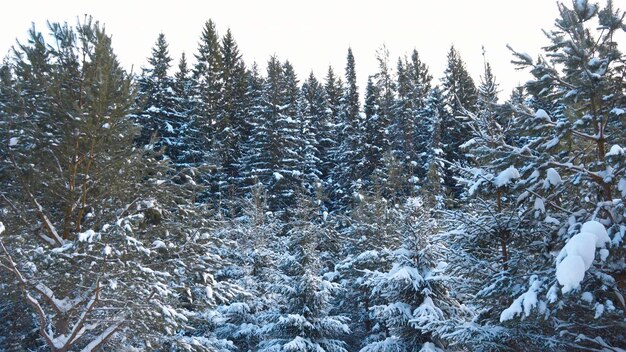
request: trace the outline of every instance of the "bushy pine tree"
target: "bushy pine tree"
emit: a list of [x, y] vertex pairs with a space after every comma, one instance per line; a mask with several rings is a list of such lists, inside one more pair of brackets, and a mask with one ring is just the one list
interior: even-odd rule
[[75, 27], [53, 23], [49, 27], [56, 46], [47, 46], [42, 35], [32, 29], [30, 43], [20, 45], [11, 64], [14, 76], [10, 91], [24, 95], [24, 89], [37, 89], [39, 99], [11, 101], [3, 117], [3, 125], [9, 126], [8, 157], [1, 167], [3, 188], [12, 191], [3, 195], [13, 210], [24, 209], [4, 218], [8, 229], [1, 244], [0, 268], [13, 279], [8, 282], [11, 292], [19, 292], [31, 310], [33, 323], [42, 340], [25, 342], [29, 347], [37, 348], [45, 344], [54, 352], [80, 348], [89, 351], [105, 346], [112, 348], [168, 349], [193, 347], [204, 351], [229, 344], [209, 336], [203, 339], [175, 336], [198, 316], [182, 307], [178, 292], [203, 291], [195, 307], [214, 304], [204, 292], [208, 289], [226, 296], [239, 288], [228, 284], [206, 280], [223, 262], [214, 249], [219, 248], [212, 238], [201, 234], [206, 216], [205, 208], [190, 204], [190, 191], [171, 182], [171, 169], [144, 148], [137, 149], [133, 143], [137, 135], [130, 113], [134, 100], [131, 77], [119, 65], [111, 47], [111, 40], [98, 23], [87, 18]]

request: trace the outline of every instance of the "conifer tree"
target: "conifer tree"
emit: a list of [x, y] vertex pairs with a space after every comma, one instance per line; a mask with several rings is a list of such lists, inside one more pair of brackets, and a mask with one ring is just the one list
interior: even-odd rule
[[419, 198], [409, 198], [403, 208], [390, 211], [397, 217], [394, 230], [399, 234], [402, 242], [401, 246], [389, 253], [391, 268], [370, 272], [365, 283], [370, 290], [370, 300], [374, 305], [371, 309], [370, 313], [376, 325], [372, 332], [378, 332], [368, 337], [367, 344], [360, 350], [364, 352], [383, 351], [418, 351], [444, 347], [443, 336], [451, 331], [454, 326], [453, 321], [465, 313], [459, 304], [447, 294], [449, 281], [440, 273], [445, 264], [440, 261], [443, 257], [438, 244], [433, 243], [436, 226], [435, 220], [429, 217]]
[[473, 81], [466, 68], [464, 63], [456, 49], [452, 46], [447, 56], [447, 66], [444, 73], [443, 84], [443, 90], [447, 107], [447, 114], [441, 118], [441, 138], [443, 154], [442, 157], [446, 160], [445, 179], [445, 183], [449, 196], [457, 199], [460, 195], [461, 189], [456, 183], [452, 169], [451, 164], [456, 163], [466, 164], [470, 161], [463, 151], [461, 147], [467, 140], [470, 133], [467, 121], [463, 116], [467, 115], [467, 111], [473, 112], [475, 110], [477, 95], [476, 88]]
[[138, 78], [138, 93], [137, 104], [140, 111], [137, 115], [138, 121], [141, 125], [141, 134], [137, 141], [141, 146], [150, 145], [156, 150], [164, 149], [164, 153], [172, 160], [177, 161], [178, 156], [184, 148], [182, 141], [181, 133], [186, 122], [183, 116], [178, 114], [177, 109], [178, 97], [174, 89], [174, 81], [168, 73], [172, 59], [169, 55], [167, 42], [163, 33], [160, 33], [148, 61], [149, 66], [143, 69], [142, 75]]
[[220, 102], [214, 126], [214, 138], [211, 148], [215, 156], [215, 161], [220, 170], [213, 177], [218, 189], [214, 195], [222, 199], [222, 207], [227, 207], [237, 195], [236, 184], [238, 177], [237, 161], [240, 157], [241, 138], [249, 134], [244, 119], [246, 86], [247, 86], [244, 64], [237, 45], [230, 30], [228, 30], [221, 43], [220, 50], [220, 55], [222, 59], [222, 65], [220, 72], [221, 91], [219, 92]]
[[341, 209], [345, 209], [351, 202], [352, 196], [354, 193], [354, 181], [359, 178], [356, 176], [359, 172], [358, 163], [363, 157], [362, 136], [363, 138], [363, 126], [360, 111], [360, 105], [358, 88], [356, 80], [356, 73], [355, 60], [351, 48], [348, 48], [347, 61], [345, 71], [345, 79], [346, 83], [342, 98], [343, 104], [336, 126], [337, 143], [333, 152], [335, 165], [332, 174], [332, 193], [336, 208]]
[[[477, 198], [471, 213], [457, 214], [456, 219], [462, 224], [449, 239], [460, 260], [453, 266], [475, 282], [468, 291], [460, 287], [467, 297], [472, 296], [480, 329], [458, 329], [458, 338], [473, 349], [498, 350], [505, 348], [549, 348], [557, 350], [598, 348], [611, 349], [624, 343], [616, 316], [623, 316], [624, 305], [613, 303], [622, 296], [616, 285], [621, 276], [613, 270], [614, 260], [623, 261], [623, 225], [622, 206], [606, 200], [622, 196], [619, 188], [623, 159], [619, 142], [623, 135], [623, 94], [613, 94], [624, 89], [623, 72], [623, 57], [612, 38], [623, 26], [623, 13], [614, 9], [610, 0], [603, 9], [586, 1], [574, 1], [571, 8], [560, 3], [555, 29], [546, 33], [551, 42], [536, 61], [526, 54], [514, 51], [515, 63], [531, 71], [533, 79], [524, 85], [530, 97], [526, 102], [508, 107], [513, 111], [505, 131], [494, 129], [482, 118], [490, 113], [489, 109], [470, 115], [474, 122], [473, 147], [481, 168], [467, 168], [462, 172], [467, 180], [468, 192]], [[484, 276], [471, 267], [492, 268], [493, 274]], [[607, 145], [616, 145], [611, 153]]]
[[265, 119], [266, 117], [265, 111], [263, 89], [265, 82], [258, 69], [256, 62], [247, 74], [247, 81], [245, 113], [248, 118], [245, 121], [248, 132], [248, 137], [242, 140], [240, 161], [238, 161], [239, 186], [246, 190], [246, 194], [251, 194], [251, 186], [259, 184], [262, 170], [269, 168], [269, 159], [265, 149], [269, 144], [268, 140], [270, 132], [266, 129], [269, 127]]
[[273, 286], [273, 290], [281, 295], [281, 304], [278, 309], [268, 314], [268, 320], [263, 330], [265, 334], [264, 340], [260, 345], [259, 351], [274, 351], [285, 350], [306, 352], [311, 351], [334, 351], [341, 352], [346, 351], [343, 337], [350, 332], [346, 324], [347, 318], [342, 316], [329, 314], [330, 303], [338, 286], [325, 280], [320, 276], [321, 267], [318, 250], [320, 242], [324, 237], [319, 231], [318, 227], [312, 222], [310, 209], [301, 208], [297, 213], [301, 220], [296, 220], [288, 234], [289, 238], [289, 253], [281, 258], [280, 267], [282, 274]]
[[180, 142], [182, 147], [178, 149], [179, 153], [173, 158], [177, 166], [182, 167], [188, 167], [196, 165], [200, 163], [202, 159], [201, 152], [193, 147], [199, 145], [200, 132], [197, 130], [198, 126], [194, 122], [194, 113], [195, 103], [193, 82], [185, 53], [183, 52], [177, 66], [177, 70], [174, 75], [173, 89], [175, 93], [176, 99], [175, 109], [179, 119], [184, 122], [179, 128]]
[[334, 137], [334, 127], [327, 111], [325, 93], [323, 88], [312, 72], [302, 86], [302, 104], [301, 108], [302, 114], [301, 133], [301, 145], [305, 186], [310, 194], [316, 196], [320, 202], [325, 200], [325, 188], [322, 184], [329, 176], [329, 171], [333, 164], [332, 159], [332, 151], [335, 144]]
[[[104, 346], [119, 350], [122, 346], [142, 349], [161, 348], [177, 340], [171, 336], [189, 321], [191, 316], [183, 316], [175, 291], [177, 287], [185, 287], [186, 278], [174, 277], [174, 268], [163, 263], [170, 263], [166, 242], [179, 245], [187, 230], [172, 213], [164, 216], [170, 209], [180, 209], [181, 203], [164, 210], [160, 206], [176, 198], [176, 192], [165, 179], [169, 171], [146, 151], [132, 146], [137, 133], [129, 116], [134, 100], [131, 76], [120, 67], [111, 47], [111, 39], [97, 22], [87, 18], [75, 27], [54, 23], [49, 24], [53, 45], [46, 45], [42, 35], [33, 28], [29, 43], [19, 45], [12, 65], [15, 73], [12, 91], [26, 93], [22, 89], [37, 89], [39, 98], [13, 101], [8, 107], [5, 123], [10, 121], [20, 128], [9, 128], [9, 158], [3, 162], [1, 178], [4, 188], [13, 190], [3, 195], [15, 206], [25, 210], [5, 219], [8, 231], [0, 243], [0, 268], [13, 278], [11, 291], [20, 293], [33, 313], [32, 317], [42, 342], [55, 352], [81, 348], [88, 351]], [[210, 272], [213, 260], [192, 264], [200, 271]], [[204, 244], [199, 246], [205, 254], [211, 251]], [[187, 243], [187, 253], [197, 246]], [[187, 219], [195, 218], [190, 211], [186, 213]]]
[[204, 170], [201, 179], [203, 183], [210, 185], [204, 198], [208, 196], [217, 207], [222, 199], [220, 192], [219, 176], [217, 172], [220, 164], [219, 153], [213, 148], [216, 142], [215, 125], [223, 118], [223, 99], [222, 95], [223, 83], [222, 77], [223, 65], [222, 49], [218, 34], [213, 21], [209, 20], [204, 25], [198, 46], [198, 51], [195, 55], [197, 61], [192, 73], [194, 96], [194, 105], [191, 130], [198, 134], [191, 139], [199, 144], [190, 146], [192, 153], [201, 156], [199, 166], [203, 166]]

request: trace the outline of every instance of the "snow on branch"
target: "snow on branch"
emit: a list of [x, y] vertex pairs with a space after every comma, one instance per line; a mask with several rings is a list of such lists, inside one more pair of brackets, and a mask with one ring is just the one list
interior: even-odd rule
[[[27, 301], [35, 310], [37, 314], [40, 324], [40, 333], [49, 345], [53, 346], [53, 336], [49, 335], [45, 329], [46, 325], [46, 315], [38, 300], [29, 294], [26, 289], [26, 281], [18, 269], [10, 254], [0, 239], [0, 246], [3, 251], [9, 266], [2, 264], [2, 266], [6, 268], [15, 275], [18, 280], [19, 285], [23, 292]], [[4, 226], [2, 225], [1, 229], [4, 230]]]
[[595, 258], [595, 254], [596, 248], [604, 248], [606, 244], [610, 239], [604, 225], [596, 221], [588, 221], [582, 225], [580, 232], [568, 240], [566, 244], [559, 254], [557, 258], [556, 274], [557, 280], [562, 286], [562, 293], [567, 293], [574, 289], [577, 289], [584, 278], [586, 272], [591, 266]]
[[89, 352], [93, 351], [99, 347], [105, 342], [106, 342], [108, 338], [120, 328], [123, 322], [119, 322], [111, 326], [106, 329], [86, 346], [80, 352]]

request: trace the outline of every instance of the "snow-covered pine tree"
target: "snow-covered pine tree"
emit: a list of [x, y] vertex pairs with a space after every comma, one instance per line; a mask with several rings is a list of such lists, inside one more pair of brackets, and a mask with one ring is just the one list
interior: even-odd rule
[[[506, 348], [551, 348], [557, 350], [586, 349], [613, 349], [624, 344], [623, 335], [617, 332], [623, 327], [624, 304], [623, 277], [624, 258], [623, 253], [624, 210], [619, 182], [624, 170], [624, 157], [619, 144], [624, 137], [623, 111], [624, 59], [613, 39], [623, 27], [623, 13], [614, 9], [610, 0], [603, 9], [586, 1], [574, 1], [571, 8], [559, 3], [560, 14], [554, 30], [545, 32], [551, 42], [536, 62], [526, 53], [514, 52], [515, 62], [523, 68], [529, 68], [535, 78], [524, 85], [530, 96], [525, 104], [509, 107], [513, 113], [506, 125], [510, 132], [490, 128], [494, 119], [484, 120], [490, 111], [470, 115], [479, 127], [475, 128], [473, 149], [479, 156], [480, 168], [465, 168], [466, 177], [472, 179], [470, 193], [480, 194], [473, 203], [475, 212], [458, 216], [465, 225], [465, 230], [449, 232], [448, 243], [455, 243], [461, 254], [453, 267], [466, 269], [476, 265], [496, 269], [490, 279], [476, 271], [463, 275], [474, 278], [476, 299], [467, 302], [477, 308], [477, 329], [461, 329], [456, 336], [470, 345], [472, 349], [499, 350]], [[457, 241], [489, 241], [481, 248], [470, 243], [462, 244]], [[499, 261], [499, 270], [494, 267], [495, 260]]]
[[[624, 120], [625, 58], [618, 48], [617, 36], [624, 35], [624, 12], [615, 8], [612, 1], [607, 1], [603, 7], [587, 1], [573, 1], [571, 7], [558, 3], [559, 14], [554, 29], [545, 32], [550, 42], [536, 62], [526, 54], [514, 51], [515, 61], [521, 68], [529, 69], [534, 78], [525, 86], [531, 97], [529, 105], [516, 107], [518, 134], [526, 137], [523, 165], [524, 201], [527, 207], [544, 204], [539, 220], [553, 223], [552, 230], [543, 232], [546, 252], [560, 250], [556, 256], [546, 255], [549, 260], [540, 267], [528, 269], [528, 275], [536, 274], [541, 283], [527, 289], [546, 296], [538, 300], [537, 307], [547, 302], [559, 345], [580, 348], [610, 348], [626, 344], [620, 331], [625, 310], [624, 299], [624, 246], [623, 235], [626, 228], [624, 217], [625, 159], [621, 144], [626, 137]], [[587, 247], [586, 254], [576, 254], [575, 246]], [[520, 295], [510, 308], [524, 299]], [[583, 246], [583, 238], [589, 239]], [[583, 257], [585, 265], [579, 265]]]
[[[216, 339], [175, 336], [184, 329], [195, 316], [181, 307], [178, 291], [195, 290], [198, 286], [227, 296], [238, 287], [204, 280], [223, 262], [214, 250], [218, 247], [210, 236], [201, 236], [199, 223], [206, 219], [206, 211], [191, 207], [189, 193], [170, 181], [170, 171], [165, 163], [159, 163], [150, 152], [132, 145], [137, 133], [129, 113], [134, 100], [131, 77], [120, 67], [112, 50], [110, 39], [98, 23], [87, 18], [75, 27], [53, 23], [49, 25], [54, 45], [47, 46], [41, 34], [32, 29], [30, 43], [19, 46], [11, 65], [15, 74], [11, 91], [24, 95], [24, 87], [37, 87], [38, 99], [11, 101], [3, 118], [3, 125], [10, 126], [7, 152], [10, 157], [3, 162], [1, 177], [5, 199], [12, 210], [4, 217], [8, 230], [1, 243], [0, 260], [4, 278], [11, 277], [11, 291], [20, 293], [32, 312], [31, 318], [41, 338], [30, 345], [35, 349], [45, 345], [55, 352], [81, 348], [88, 352], [104, 346], [115, 349], [136, 347], [140, 349], [187, 348], [209, 350], [229, 344]], [[35, 50], [42, 56], [27, 55]]]
[[[114, 332], [149, 325], [135, 319], [140, 300], [132, 307], [122, 308], [137, 296], [128, 293], [126, 280], [117, 277], [119, 266], [107, 269], [114, 248], [99, 241], [97, 245], [81, 244], [98, 240], [102, 226], [107, 237], [125, 238], [123, 205], [132, 202], [121, 178], [130, 186], [142, 175], [136, 168], [144, 165], [141, 155], [133, 151], [132, 142], [136, 132], [128, 115], [133, 99], [130, 77], [120, 68], [112, 51], [110, 39], [98, 23], [87, 18], [75, 28], [57, 23], [48, 24], [56, 46], [47, 46], [42, 35], [33, 28], [29, 42], [18, 46], [13, 63], [15, 78], [14, 89], [21, 94], [32, 94], [27, 89], [37, 88], [37, 99], [12, 101], [6, 123], [20, 128], [10, 127], [9, 156], [3, 166], [3, 189], [13, 190], [5, 196], [26, 212], [15, 213], [7, 222], [8, 229], [2, 249], [2, 269], [14, 277], [13, 289], [22, 292], [34, 315], [43, 342], [54, 351], [87, 346], [90, 351], [106, 342]], [[139, 273], [129, 284], [150, 291], [147, 277]], [[153, 302], [165, 303], [168, 299], [158, 293]], [[118, 282], [123, 283], [119, 290], [112, 289]], [[139, 328], [138, 337], [148, 331]], [[135, 245], [131, 244], [124, 250], [132, 250]], [[139, 290], [138, 296], [146, 299]], [[120, 220], [116, 227], [115, 217]]]

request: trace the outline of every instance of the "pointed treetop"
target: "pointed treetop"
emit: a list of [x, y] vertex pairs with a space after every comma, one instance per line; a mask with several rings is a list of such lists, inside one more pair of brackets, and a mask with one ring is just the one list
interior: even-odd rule
[[148, 62], [152, 67], [150, 70], [152, 76], [160, 80], [164, 79], [167, 75], [167, 71], [169, 70], [172, 59], [169, 55], [168, 44], [163, 33], [160, 33], [154, 47], [152, 49], [152, 55], [148, 58]]

